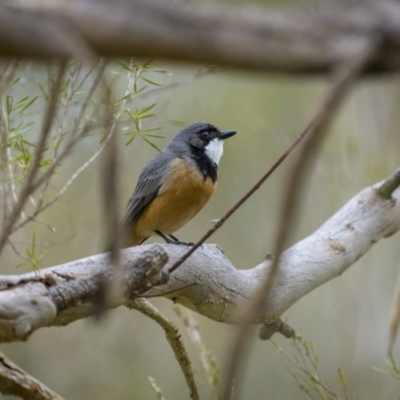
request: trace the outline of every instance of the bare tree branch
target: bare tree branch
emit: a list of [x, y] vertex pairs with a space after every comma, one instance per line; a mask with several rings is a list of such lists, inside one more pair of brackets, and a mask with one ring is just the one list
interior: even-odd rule
[[62, 397], [57, 394], [46, 387], [45, 385], [34, 378], [15, 364], [0, 352], [0, 392], [6, 395], [14, 395], [26, 400], [62, 400]]
[[[26, 340], [34, 330], [40, 327], [54, 325], [65, 325], [78, 319], [93, 315], [94, 308], [101, 285], [114, 279], [114, 271], [110, 262], [109, 252], [96, 256], [87, 258], [72, 264], [46, 269], [42, 272], [26, 274], [19, 276], [3, 276], [0, 280], [0, 342], [5, 342]], [[160, 246], [156, 245], [149, 249], [148, 247], [134, 258], [129, 257], [129, 254], [121, 254], [121, 260], [123, 280], [125, 285], [118, 298], [113, 298], [111, 302], [107, 303], [108, 308], [114, 308], [122, 304], [133, 295], [147, 291], [151, 286], [167, 283], [169, 276], [162, 268], [169, 258], [166, 253]]]
[[53, 58], [58, 57], [67, 58], [73, 56], [84, 57], [93, 54], [104, 56], [138, 56], [163, 58], [173, 60], [208, 63], [235, 67], [295, 73], [326, 73], [352, 51], [352, 40], [355, 36], [366, 37], [373, 35], [381, 35], [383, 44], [366, 68], [366, 72], [376, 72], [396, 70], [400, 69], [400, 3], [392, 1], [381, 4], [372, 4], [326, 15], [312, 15], [305, 13], [279, 12], [263, 8], [238, 7], [229, 5], [178, 3], [136, 0], [76, 0], [68, 2], [31, 2], [29, 7], [11, 1], [0, 6], [0, 56]]
[[[382, 238], [400, 230], [400, 187], [395, 188], [390, 199], [385, 199], [379, 194], [380, 184], [365, 189], [355, 196], [315, 232], [282, 253], [278, 270], [255, 323], [272, 324], [293, 304], [316, 287], [341, 274]], [[20, 275], [0, 276], [0, 342], [26, 340], [33, 331], [41, 327], [65, 325], [91, 315], [99, 282], [110, 279], [113, 275], [109, 254], [105, 253], [39, 271]], [[271, 268], [272, 262], [271, 257], [249, 270], [236, 270], [216, 245], [204, 245], [204, 249], [198, 249], [170, 278], [168, 284], [153, 289], [148, 293], [160, 293], [179, 288], [193, 282], [199, 283], [177, 292], [171, 293], [165, 296], [215, 321], [237, 323], [237, 310], [246, 304]], [[170, 258], [165, 270], [186, 251], [180, 246], [163, 244], [159, 245], [144, 245], [121, 250], [121, 263], [125, 268], [126, 291], [108, 307], [115, 307], [131, 301], [132, 294], [145, 290], [147, 285], [162, 284], [169, 277], [160, 273], [159, 269], [166, 261], [166, 252]], [[140, 260], [155, 265], [154, 274], [137, 276], [137, 265]], [[145, 276], [144, 287], [138, 284]]]

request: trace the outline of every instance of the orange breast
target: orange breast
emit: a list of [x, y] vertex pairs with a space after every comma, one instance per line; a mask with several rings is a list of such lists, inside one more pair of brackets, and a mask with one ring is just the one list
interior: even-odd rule
[[181, 159], [174, 160], [167, 178], [158, 195], [151, 203], [135, 223], [134, 226], [133, 239], [134, 245], [139, 244], [146, 238], [154, 234], [157, 229], [166, 235], [171, 234], [182, 227], [200, 211], [208, 201], [214, 192], [216, 186], [209, 177], [205, 181], [203, 175], [193, 166], [189, 166]]

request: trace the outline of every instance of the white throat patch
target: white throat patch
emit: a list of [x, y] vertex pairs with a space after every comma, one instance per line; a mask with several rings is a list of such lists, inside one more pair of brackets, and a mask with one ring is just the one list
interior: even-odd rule
[[210, 141], [208, 145], [205, 148], [205, 152], [208, 157], [209, 157], [211, 161], [218, 165], [221, 157], [223, 153], [223, 146], [224, 142], [223, 141], [218, 139], [219, 138], [214, 138], [214, 139]]

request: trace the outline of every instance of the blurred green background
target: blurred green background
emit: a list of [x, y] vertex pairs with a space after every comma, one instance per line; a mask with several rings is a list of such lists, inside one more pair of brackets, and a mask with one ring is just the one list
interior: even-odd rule
[[[219, 185], [214, 197], [200, 214], [176, 235], [184, 241], [196, 241], [210, 226], [209, 221], [220, 217], [273, 163], [302, 129], [318, 106], [328, 82], [325, 78], [293, 77], [226, 70], [200, 77], [173, 88], [167, 88], [137, 101], [137, 108], [156, 103], [149, 126], [160, 126], [167, 139], [153, 139], [160, 148], [164, 147], [180, 127], [198, 121], [208, 121], [223, 129], [235, 129], [240, 133], [227, 142], [219, 170]], [[79, 321], [63, 328], [49, 328], [38, 331], [27, 342], [3, 345], [2, 351], [18, 364], [67, 399], [156, 399], [146, 377], [152, 376], [163, 390], [166, 399], [184, 400], [190, 398], [182, 374], [160, 327], [137, 312], [120, 308], [107, 313], [100, 322], [89, 320]], [[282, 318], [294, 329], [315, 342], [319, 355], [322, 376], [336, 389], [340, 388], [336, 369], [342, 368], [351, 396], [363, 399], [397, 399], [400, 392], [399, 383], [374, 368], [387, 369], [386, 356], [390, 307], [400, 264], [400, 234], [380, 242], [343, 275], [312, 292], [292, 307]], [[400, 83], [398, 75], [361, 80], [343, 104], [316, 163], [312, 164], [312, 174], [301, 204], [299, 223], [292, 235], [292, 243], [312, 232], [361, 189], [384, 178], [400, 165], [399, 105]], [[30, 240], [34, 231], [38, 241], [61, 242], [46, 246], [47, 253], [42, 262], [43, 267], [53, 266], [104, 251], [106, 232], [101, 199], [102, 193], [104, 158], [100, 157], [83, 173], [62, 198], [40, 217], [58, 229], [53, 233], [41, 225], [31, 224], [14, 236], [18, 240]], [[251, 268], [261, 261], [272, 248], [285, 181], [291, 162], [290, 157], [263, 186], [209, 241], [220, 245], [236, 268]], [[305, 397], [292, 382], [287, 362], [270, 343], [254, 339], [243, 379], [239, 384], [242, 399], [295, 399]], [[138, 137], [126, 147], [126, 137], [120, 134], [121, 212], [133, 189], [141, 169], [157, 151]], [[235, 327], [214, 322], [197, 315], [205, 343], [223, 366]], [[53, 182], [54, 191], [61, 188], [75, 170], [99, 148], [99, 136], [93, 136], [84, 140], [76, 151], [65, 162]], [[153, 303], [178, 325], [201, 382], [205, 383], [200, 362], [186, 333], [170, 302], [164, 299], [154, 299]], [[153, 77], [164, 85], [184, 81], [195, 74], [197, 67], [155, 62], [155, 66], [169, 73]], [[8, 248], [2, 257], [2, 273], [23, 273], [27, 268], [14, 269], [21, 260]], [[24, 71], [26, 84], [37, 91], [36, 82], [45, 69], [39, 65], [27, 64]], [[126, 87], [126, 79], [117, 77], [112, 90], [122, 95]], [[291, 353], [290, 342], [277, 336], [278, 343]], [[400, 360], [399, 345], [395, 346], [395, 356]], [[108, 71], [118, 68], [117, 64], [109, 66]], [[320, 2], [335, 6], [338, 2]], [[315, 3], [302, 1], [311, 7]]]

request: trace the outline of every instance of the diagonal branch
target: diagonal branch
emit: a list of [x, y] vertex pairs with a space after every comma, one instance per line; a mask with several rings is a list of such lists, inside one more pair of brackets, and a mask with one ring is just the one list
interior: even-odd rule
[[[264, 301], [255, 323], [272, 323], [300, 298], [319, 286], [342, 273], [353, 264], [381, 239], [400, 230], [400, 184], [392, 188], [391, 199], [384, 199], [379, 192], [381, 183], [362, 191], [356, 195], [316, 231], [282, 253], [279, 268]], [[217, 245], [204, 245], [203, 249], [198, 249], [170, 278], [168, 283], [164, 285], [169, 276], [159, 271], [164, 264], [166, 269], [186, 251], [180, 246], [163, 244], [138, 246], [121, 251], [121, 263], [125, 269], [126, 292], [107, 307], [116, 307], [130, 301], [133, 294], [145, 291], [149, 285], [163, 285], [148, 292], [149, 294], [164, 293], [192, 283], [198, 283], [180, 291], [166, 294], [166, 297], [216, 321], [231, 323], [237, 322], [237, 311], [246, 304], [272, 267], [271, 257], [250, 270], [237, 270], [225, 257]], [[99, 282], [107, 282], [113, 275], [109, 254], [105, 253], [39, 271], [20, 275], [0, 276], [0, 342], [5, 342], [25, 340], [36, 330], [44, 326], [56, 326], [65, 325], [79, 319], [91, 316], [99, 288]], [[152, 266], [151, 273], [138, 273], [138, 262]], [[392, 182], [394, 178], [390, 177], [382, 183]], [[167, 254], [170, 262], [165, 264]]]
[[273, 253], [275, 257], [268, 273], [264, 278], [252, 298], [240, 313], [241, 317], [241, 323], [237, 335], [233, 341], [227, 363], [228, 367], [226, 377], [224, 381], [222, 399], [227, 400], [231, 398], [232, 385], [235, 379], [246, 342], [249, 338], [248, 333], [250, 326], [257, 317], [259, 312], [263, 305], [264, 298], [268, 295], [279, 269], [281, 254], [289, 238], [289, 233], [294, 225], [298, 210], [297, 204], [301, 197], [302, 187], [305, 182], [308, 160], [314, 158], [316, 150], [320, 148], [328, 126], [341, 103], [358, 76], [363, 70], [376, 50], [378, 43], [373, 37], [368, 40], [356, 39], [354, 46], [355, 52], [344, 60], [335, 70], [332, 83], [318, 111], [310, 124], [310, 132], [301, 146], [291, 170], [285, 189], [280, 212], [279, 224], [276, 236]]
[[[392, 189], [391, 198], [387, 200], [380, 195], [381, 186], [385, 187], [387, 182], [393, 182], [393, 176], [397, 175], [397, 171], [383, 182], [365, 189], [356, 195], [316, 231], [282, 253], [277, 273], [270, 289], [263, 301], [261, 309], [256, 319], [257, 323], [272, 323], [299, 299], [320, 285], [340, 275], [361, 257], [382, 238], [398, 232], [400, 228], [400, 183]], [[250, 270], [237, 270], [224, 257], [218, 248], [205, 245], [203, 250], [197, 250], [171, 277], [167, 286], [153, 289], [148, 293], [156, 293], [166, 290], [170, 290], [192, 282], [198, 282], [195, 286], [167, 297], [212, 319], [222, 322], [237, 322], [237, 311], [244, 306], [253, 295], [260, 282], [268, 275], [273, 263], [273, 257], [269, 257], [259, 265]], [[183, 253], [184, 249], [176, 250], [167, 246], [171, 264]]]

